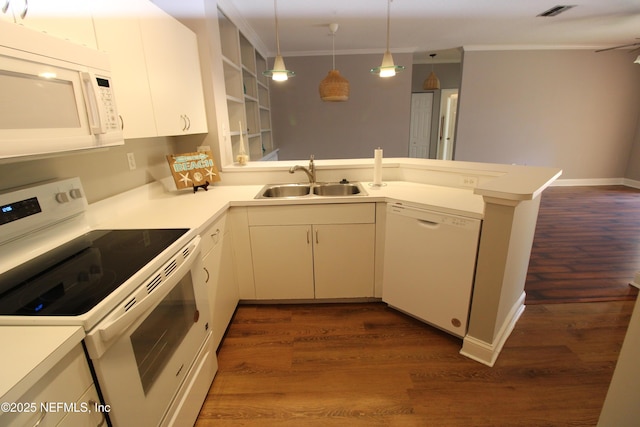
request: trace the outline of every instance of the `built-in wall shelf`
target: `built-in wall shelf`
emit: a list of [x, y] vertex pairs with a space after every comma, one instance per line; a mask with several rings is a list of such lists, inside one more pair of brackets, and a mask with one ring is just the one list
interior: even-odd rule
[[277, 160], [277, 153], [271, 132], [271, 117], [269, 95], [269, 79], [261, 74], [267, 69], [267, 62], [264, 56], [257, 51], [249, 40], [227, 16], [219, 9], [218, 14], [223, 67], [229, 122], [229, 135], [231, 142], [233, 160], [240, 151], [240, 134], [251, 161], [261, 160], [265, 157], [269, 160], [274, 152]]

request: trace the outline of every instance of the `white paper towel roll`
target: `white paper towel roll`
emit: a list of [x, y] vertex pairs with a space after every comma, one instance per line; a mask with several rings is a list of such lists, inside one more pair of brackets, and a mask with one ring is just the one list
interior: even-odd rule
[[379, 186], [382, 185], [382, 164], [383, 150], [380, 148], [374, 150], [374, 168], [373, 181], [373, 185]]

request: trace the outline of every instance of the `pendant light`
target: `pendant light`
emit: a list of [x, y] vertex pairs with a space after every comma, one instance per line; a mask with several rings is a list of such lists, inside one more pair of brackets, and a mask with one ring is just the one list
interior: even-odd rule
[[332, 59], [333, 57], [332, 68], [328, 73], [328, 74], [320, 83], [319, 88], [319, 92], [321, 100], [327, 102], [343, 102], [348, 100], [349, 96], [349, 81], [345, 78], [341, 76], [339, 71], [335, 68], [335, 34], [339, 26], [336, 22], [329, 25], [329, 29], [332, 37]]
[[390, 77], [395, 76], [396, 73], [401, 72], [406, 68], [403, 66], [395, 66], [390, 50], [390, 8], [391, 0], [388, 0], [387, 15], [387, 43], [386, 50], [384, 54], [382, 63], [380, 67], [377, 67], [370, 70], [371, 73], [379, 75], [381, 77]]
[[431, 72], [423, 83], [423, 90], [435, 90], [440, 89], [440, 82], [435, 73], [434, 72], [434, 59], [437, 54], [433, 53], [429, 55], [431, 58]]
[[279, 33], [279, 27], [277, 9], [277, 0], [274, 0], [275, 22], [276, 36], [277, 54], [274, 63], [273, 69], [262, 72], [264, 76], [272, 78], [272, 80], [277, 81], [286, 81], [290, 77], [292, 77], [296, 74], [294, 72], [286, 69], [283, 59], [280, 52]]

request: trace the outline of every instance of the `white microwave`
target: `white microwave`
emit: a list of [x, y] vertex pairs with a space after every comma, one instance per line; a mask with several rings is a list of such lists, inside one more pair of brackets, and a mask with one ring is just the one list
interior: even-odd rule
[[56, 153], [105, 147], [124, 144], [121, 119], [118, 115], [107, 54], [18, 25], [0, 21], [0, 31], [3, 35], [0, 45], [0, 145], [0, 160], [18, 160]]

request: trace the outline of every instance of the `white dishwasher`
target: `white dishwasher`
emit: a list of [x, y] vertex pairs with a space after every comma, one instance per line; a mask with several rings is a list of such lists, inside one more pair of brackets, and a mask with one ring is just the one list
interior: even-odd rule
[[477, 251], [482, 220], [453, 215], [396, 204], [389, 204], [387, 208], [382, 300], [390, 306], [462, 338], [466, 334], [472, 290], [474, 281]]

